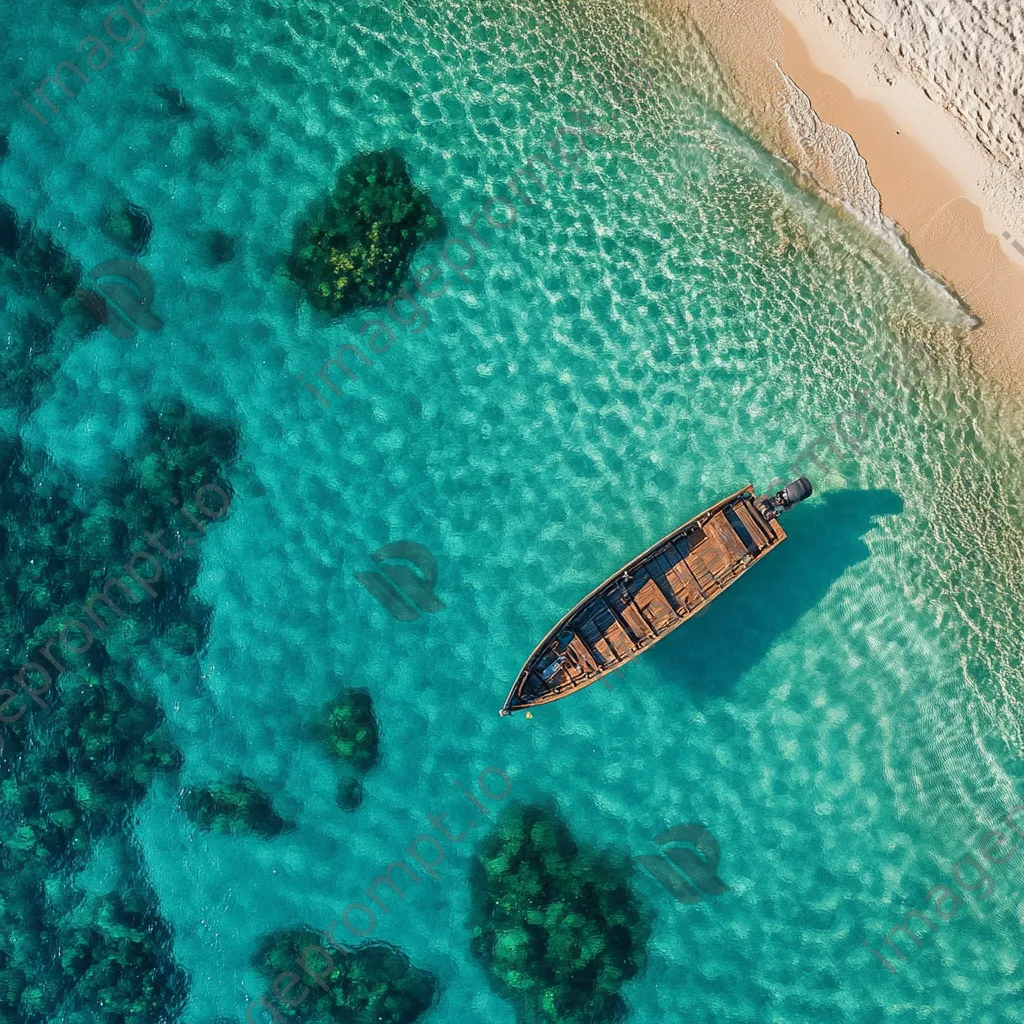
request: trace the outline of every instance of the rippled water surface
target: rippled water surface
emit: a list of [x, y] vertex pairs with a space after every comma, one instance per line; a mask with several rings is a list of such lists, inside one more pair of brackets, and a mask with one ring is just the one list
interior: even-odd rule
[[[0, 197], [89, 267], [119, 254], [98, 228], [104, 204], [121, 195], [149, 211], [154, 231], [143, 256], [164, 328], [123, 340], [101, 330], [74, 346], [38, 409], [17, 425], [69, 478], [98, 479], [138, 436], [146, 404], [170, 396], [239, 425], [232, 515], [203, 545], [199, 595], [214, 608], [210, 643], [196, 663], [153, 645], [138, 678], [163, 704], [186, 766], [152, 788], [133, 832], [192, 988], [184, 1021], [243, 1020], [246, 998], [264, 990], [248, 960], [265, 932], [305, 921], [323, 928], [442, 811], [469, 812], [455, 784], [497, 765], [523, 801], [553, 797], [578, 840], [635, 856], [656, 854], [653, 835], [680, 822], [703, 822], [720, 841], [725, 894], [682, 906], [639, 870], [633, 888], [654, 919], [647, 969], [624, 988], [632, 1021], [1018, 1022], [1024, 849], [991, 869], [995, 888], [985, 901], [952, 882], [952, 868], [1024, 795], [1020, 758], [1021, 418], [1015, 405], [985, 388], [962, 359], [954, 309], [881, 242], [800, 190], [783, 167], [733, 126], [717, 73], [687, 30], [621, 3], [317, 2], [171, 3], [144, 22], [148, 38], [134, 53], [124, 43], [45, 127], [9, 97]], [[578, 124], [590, 112], [574, 167], [544, 174], [507, 229], [475, 221], [486, 248], [444, 295], [423, 304], [430, 324], [407, 329], [325, 408], [299, 383], [356, 334], [364, 313], [332, 324], [294, 297], [280, 271], [297, 220], [355, 152], [396, 147], [457, 234], [561, 126]], [[749, 482], [767, 487], [819, 436], [836, 443], [798, 466], [815, 481], [815, 497], [786, 516], [787, 543], [696, 619], [612, 681], [535, 713], [501, 720], [496, 713], [525, 655], [563, 612], [614, 569], [699, 510]], [[444, 986], [430, 1022], [516, 1019], [468, 951], [468, 840], [377, 929]], [[5, 4], [1, 68], [23, 94], [102, 25], [108, 6], [48, 1], [30, 11]], [[354, 814], [336, 807], [337, 773], [309, 728], [341, 684], [370, 690], [382, 725], [382, 757]], [[258, 782], [297, 828], [272, 841], [201, 833], [177, 809], [177, 788], [240, 770]], [[440, 612], [398, 622], [355, 579], [380, 546], [403, 539], [423, 545], [437, 558]], [[891, 973], [868, 952], [936, 885], [953, 885], [964, 906]], [[236, 257], [213, 267], [200, 239], [215, 228], [234, 239]], [[108, 877], [103, 844], [78, 884], [101, 893]], [[188, 110], [169, 112], [166, 91], [179, 90]], [[416, 264], [438, 260], [439, 241], [422, 249]]]

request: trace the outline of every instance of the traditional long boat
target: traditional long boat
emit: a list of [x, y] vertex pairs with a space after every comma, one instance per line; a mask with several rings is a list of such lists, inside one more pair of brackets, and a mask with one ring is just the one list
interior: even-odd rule
[[811, 495], [813, 488], [807, 477], [800, 477], [772, 496], [757, 497], [751, 484], [697, 515], [637, 557], [595, 589], [562, 618], [534, 650], [520, 672], [500, 713], [504, 715], [561, 699], [622, 667], [700, 611], [787, 536], [778, 520], [780, 514]]

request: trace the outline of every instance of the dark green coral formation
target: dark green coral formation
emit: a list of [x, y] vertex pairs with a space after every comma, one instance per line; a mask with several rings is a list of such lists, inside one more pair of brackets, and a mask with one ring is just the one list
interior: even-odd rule
[[402, 289], [418, 246], [444, 233], [443, 217], [426, 192], [414, 186], [404, 159], [394, 150], [359, 153], [339, 169], [335, 186], [328, 198], [315, 206], [297, 227], [288, 268], [291, 278], [301, 287], [310, 304], [333, 315], [343, 315], [358, 308], [381, 305]]
[[[102, 675], [66, 673], [61, 676], [61, 697], [49, 713], [33, 716], [30, 741], [21, 741], [22, 731], [12, 727], [5, 750], [4, 772], [0, 786], [4, 810], [0, 828], [10, 862], [25, 869], [42, 865], [48, 872], [81, 866], [96, 839], [125, 824], [133, 808], [145, 795], [156, 773], [178, 770], [182, 762], [179, 750], [160, 737], [163, 714], [156, 701], [144, 694], [132, 694], [111, 665]], [[22, 752], [16, 778], [7, 766], [17, 752]]]
[[5, 336], [0, 336], [0, 406], [9, 406], [25, 412], [32, 407], [44, 384], [59, 370], [60, 360], [55, 353], [56, 343], [56, 323], [50, 317], [28, 311], [20, 315], [13, 316], [11, 325]]
[[619, 989], [644, 968], [650, 928], [629, 888], [626, 862], [617, 863], [608, 855], [580, 849], [555, 810], [513, 803], [504, 810], [494, 830], [484, 839], [471, 870], [472, 926], [471, 951], [485, 965], [499, 992], [511, 1001], [527, 1024], [593, 1024], [620, 1019], [627, 1009]]
[[148, 886], [138, 885], [123, 896], [115, 893], [103, 897], [93, 909], [88, 920], [71, 931], [63, 944], [61, 963], [65, 976], [76, 979], [69, 1001], [72, 1012], [84, 1013], [107, 1024], [148, 1024], [177, 1020], [187, 1000], [188, 977], [174, 962], [171, 953], [172, 937], [170, 929], [155, 910], [156, 898]]
[[[310, 990], [298, 1005], [290, 1007], [273, 999], [274, 1010], [286, 1018], [317, 1024], [411, 1024], [433, 1006], [439, 990], [437, 979], [431, 972], [413, 966], [402, 951], [384, 942], [365, 943], [347, 954], [325, 942], [322, 935], [308, 926], [281, 930], [266, 935], [252, 962], [265, 975], [269, 988], [280, 974], [296, 972], [296, 958], [304, 957], [309, 971], [323, 979], [326, 991], [307, 975], [289, 991], [289, 1000], [298, 1000], [306, 986]], [[321, 952], [310, 947], [328, 949], [333, 966]]]
[[119, 197], [106, 206], [101, 217], [100, 226], [102, 232], [109, 240], [129, 254], [137, 256], [141, 254], [147, 245], [152, 233], [152, 219], [145, 209], [123, 198]]
[[[173, 510], [174, 500], [192, 501], [197, 492], [205, 483], [215, 482], [231, 496], [231, 490], [226, 481], [226, 471], [237, 456], [239, 435], [233, 424], [225, 423], [198, 413], [182, 402], [170, 400], [147, 409], [143, 445], [131, 460], [124, 463], [123, 473], [134, 484], [118, 497], [125, 505], [123, 516], [136, 529], [150, 525], [162, 525]], [[205, 499], [212, 512], [218, 512], [222, 502], [215, 493]]]
[[288, 823], [276, 813], [269, 797], [251, 779], [240, 777], [207, 787], [185, 790], [182, 799], [182, 806], [186, 816], [202, 829], [226, 835], [252, 833], [268, 838], [276, 837], [288, 827]]
[[84, 922], [76, 916], [65, 922], [60, 893], [62, 880], [83, 866], [101, 838], [122, 834], [157, 773], [177, 770], [181, 753], [162, 736], [163, 714], [153, 699], [129, 691], [110, 668], [101, 676], [66, 673], [61, 677], [61, 695], [53, 710], [9, 727], [0, 768], [0, 980], [0, 1021], [43, 1022], [55, 1017], [64, 1004], [90, 1010], [101, 1004], [87, 1001], [102, 995], [106, 1021], [129, 1024], [168, 1018], [148, 1017], [158, 996], [161, 1006], [175, 1005], [168, 993], [184, 993], [185, 979], [171, 956], [168, 933], [151, 894], [127, 897], [129, 905], [112, 896], [101, 902], [101, 912]]
[[[45, 454], [26, 448], [19, 439], [0, 435], [0, 581], [0, 631], [8, 657], [25, 652], [34, 631], [74, 600], [84, 598], [93, 575], [93, 559], [85, 550], [90, 538], [85, 515], [55, 479]], [[102, 533], [106, 532], [100, 523], [93, 524]]]
[[75, 297], [81, 277], [81, 268], [49, 234], [19, 220], [12, 207], [0, 200], [0, 285], [4, 294], [3, 307], [8, 318], [0, 335], [0, 405], [14, 408], [21, 414], [28, 412], [39, 399], [41, 390], [57, 371], [61, 362], [58, 329], [65, 314], [78, 306], [70, 301]]
[[[100, 605], [109, 630], [91, 623], [104, 647], [117, 658], [131, 658], [133, 643], [162, 635], [179, 654], [194, 654], [205, 643], [210, 610], [191, 596], [199, 573], [199, 545], [185, 546], [179, 537], [197, 534], [177, 510], [174, 500], [191, 506], [199, 486], [213, 481], [231, 497], [226, 475], [237, 450], [237, 433], [233, 427], [211, 420], [176, 402], [148, 409], [142, 443], [132, 458], [118, 456], [114, 474], [77, 503], [71, 499], [72, 489], [54, 477], [53, 466], [44, 454], [25, 447], [20, 440], [0, 436], [0, 485], [4, 497], [0, 509], [0, 627], [9, 661], [23, 660], [71, 619], [83, 619], [82, 605], [109, 576], [120, 576], [135, 600], [114, 588], [113, 595], [124, 612], [124, 619]], [[133, 578], [119, 571], [130, 551], [146, 550], [145, 533], [172, 526], [161, 541], [170, 551], [181, 550], [178, 560], [162, 559], [162, 575], [151, 600]], [[207, 495], [210, 511], [218, 513], [223, 502], [217, 494]], [[144, 577], [153, 573], [144, 561], [139, 570]], [[211, 527], [213, 521], [200, 514], [196, 518]], [[87, 663], [97, 665], [95, 652]]]
[[343, 690], [328, 708], [324, 736], [328, 749], [337, 756], [346, 760], [359, 771], [367, 771], [375, 765], [379, 756], [379, 732], [371, 696], [367, 690], [350, 688]]
[[336, 803], [339, 808], [345, 811], [354, 811], [361, 805], [364, 792], [363, 782], [357, 777], [350, 777], [339, 782], [336, 797]]
[[75, 296], [81, 276], [81, 268], [50, 234], [30, 224], [22, 224], [12, 207], [0, 200], [0, 279], [7, 287], [27, 298], [36, 300], [55, 315], [60, 313], [65, 303]]
[[[0, 726], [0, 1021], [41, 1024], [60, 1019], [89, 1019], [99, 1013], [112, 1024], [146, 1024], [177, 1019], [185, 1000], [186, 980], [173, 958], [170, 933], [137, 862], [113, 895], [83, 898], [73, 879], [101, 840], [123, 860], [133, 860], [131, 832], [135, 811], [158, 773], [176, 771], [182, 756], [164, 735], [163, 714], [155, 699], [133, 681], [134, 638], [148, 642], [156, 635], [175, 636], [174, 649], [194, 650], [202, 640], [204, 611], [190, 595], [198, 573], [197, 544], [171, 564], [166, 560], [156, 596], [132, 606], [115, 590], [125, 609], [121, 620], [101, 606], [110, 631], [94, 626], [99, 642], [78, 659], [53, 643], [51, 653], [63, 667], [51, 667], [52, 683], [46, 690], [37, 675], [26, 681], [41, 692], [45, 710], [10, 682], [19, 696], [3, 706], [10, 721]], [[24, 660], [44, 661], [38, 647], [72, 619], [85, 619], [81, 606], [105, 578], [118, 574], [129, 550], [142, 548], [144, 531], [166, 527], [174, 509], [171, 496], [190, 504], [199, 483], [215, 481], [230, 494], [226, 478], [236, 447], [235, 429], [210, 421], [179, 404], [151, 409], [138, 449], [115, 461], [115, 472], [101, 484], [78, 487], [57, 477], [50, 458], [11, 437], [0, 437], [0, 673], [9, 681]], [[179, 547], [176, 528], [163, 534], [167, 548]], [[124, 634], [124, 642], [112, 643], [114, 633]], [[70, 643], [83, 643], [76, 630]]]

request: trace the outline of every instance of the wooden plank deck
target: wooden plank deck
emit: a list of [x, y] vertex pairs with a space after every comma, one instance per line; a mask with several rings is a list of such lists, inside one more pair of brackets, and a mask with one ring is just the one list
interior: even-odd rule
[[706, 545], [702, 545], [690, 552], [685, 559], [685, 563], [692, 573], [703, 595], [707, 598], [715, 594], [721, 589], [716, 578], [716, 568], [719, 572], [723, 572], [726, 564], [718, 551], [708, 551]]
[[605, 639], [618, 659], [628, 658], [636, 652], [637, 646], [628, 635], [626, 631], [617, 619], [605, 629], [604, 634]]
[[589, 649], [578, 636], [574, 636], [569, 645], [568, 649], [586, 674], [588, 674], [598, 670], [598, 666]]

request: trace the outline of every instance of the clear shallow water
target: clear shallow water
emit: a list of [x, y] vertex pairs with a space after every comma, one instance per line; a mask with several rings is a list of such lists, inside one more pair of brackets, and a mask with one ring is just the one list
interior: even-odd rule
[[[554, 796], [579, 841], [653, 855], [653, 835], [678, 822], [703, 821], [720, 841], [726, 895], [684, 908], [639, 872], [633, 885], [656, 916], [647, 971], [624, 989], [635, 1021], [1017, 1021], [1023, 851], [995, 868], [993, 897], [967, 904], [892, 977], [860, 944], [878, 944], [1020, 796], [1020, 411], [979, 384], [958, 358], [947, 308], [884, 246], [798, 190], [783, 168], [731, 125], [721, 85], [694, 40], [615, 5], [363, 4], [171, 4], [148, 22], [146, 44], [113, 60], [47, 128], [10, 100], [10, 154], [0, 167], [0, 193], [89, 267], [116, 254], [97, 227], [104, 202], [120, 192], [151, 212], [154, 234], [142, 261], [153, 275], [163, 331], [127, 342], [99, 332], [72, 350], [47, 401], [23, 429], [71, 474], [97, 478], [140, 433], [145, 403], [169, 395], [237, 421], [243, 439], [231, 519], [204, 543], [200, 596], [215, 608], [212, 639], [197, 668], [154, 646], [140, 673], [163, 703], [186, 761], [182, 786], [244, 770], [299, 827], [274, 841], [201, 834], [175, 810], [178, 780], [157, 784], [140, 812], [136, 836], [192, 986], [186, 1022], [242, 1017], [245, 997], [263, 990], [247, 961], [265, 932], [304, 921], [323, 928], [443, 810], [464, 821], [467, 806], [454, 786], [493, 764], [510, 774], [517, 798]], [[491, 246], [462, 283], [429, 304], [430, 327], [402, 337], [325, 411], [301, 386], [364, 318], [327, 325], [284, 288], [278, 271], [296, 220], [355, 151], [396, 145], [452, 227], [469, 219], [582, 103], [603, 115], [574, 174], [546, 178], [547, 191], [504, 233], [482, 228]], [[817, 495], [786, 518], [790, 542], [693, 622], [614, 680], [535, 714], [503, 720], [496, 713], [522, 660], [558, 615], [608, 573], [698, 510], [749, 481], [765, 486], [845, 412], [868, 413], [861, 454], [807, 467]], [[377, 928], [445, 986], [431, 1021], [515, 1019], [468, 953], [467, 843]], [[310, 732], [339, 685], [368, 687], [382, 722], [383, 756], [354, 815], [335, 807], [338, 772]], [[3, 72], [24, 92], [101, 25], [108, 8], [88, 3], [7, 18]], [[353, 578], [380, 545], [408, 538], [437, 556], [444, 612], [396, 623]], [[212, 268], [196, 234], [216, 227], [237, 239], [238, 257]], [[114, 872], [102, 846], [81, 885], [104, 893]], [[181, 89], [192, 116], [169, 117], [155, 85]], [[627, 103], [650, 70], [658, 84]]]

